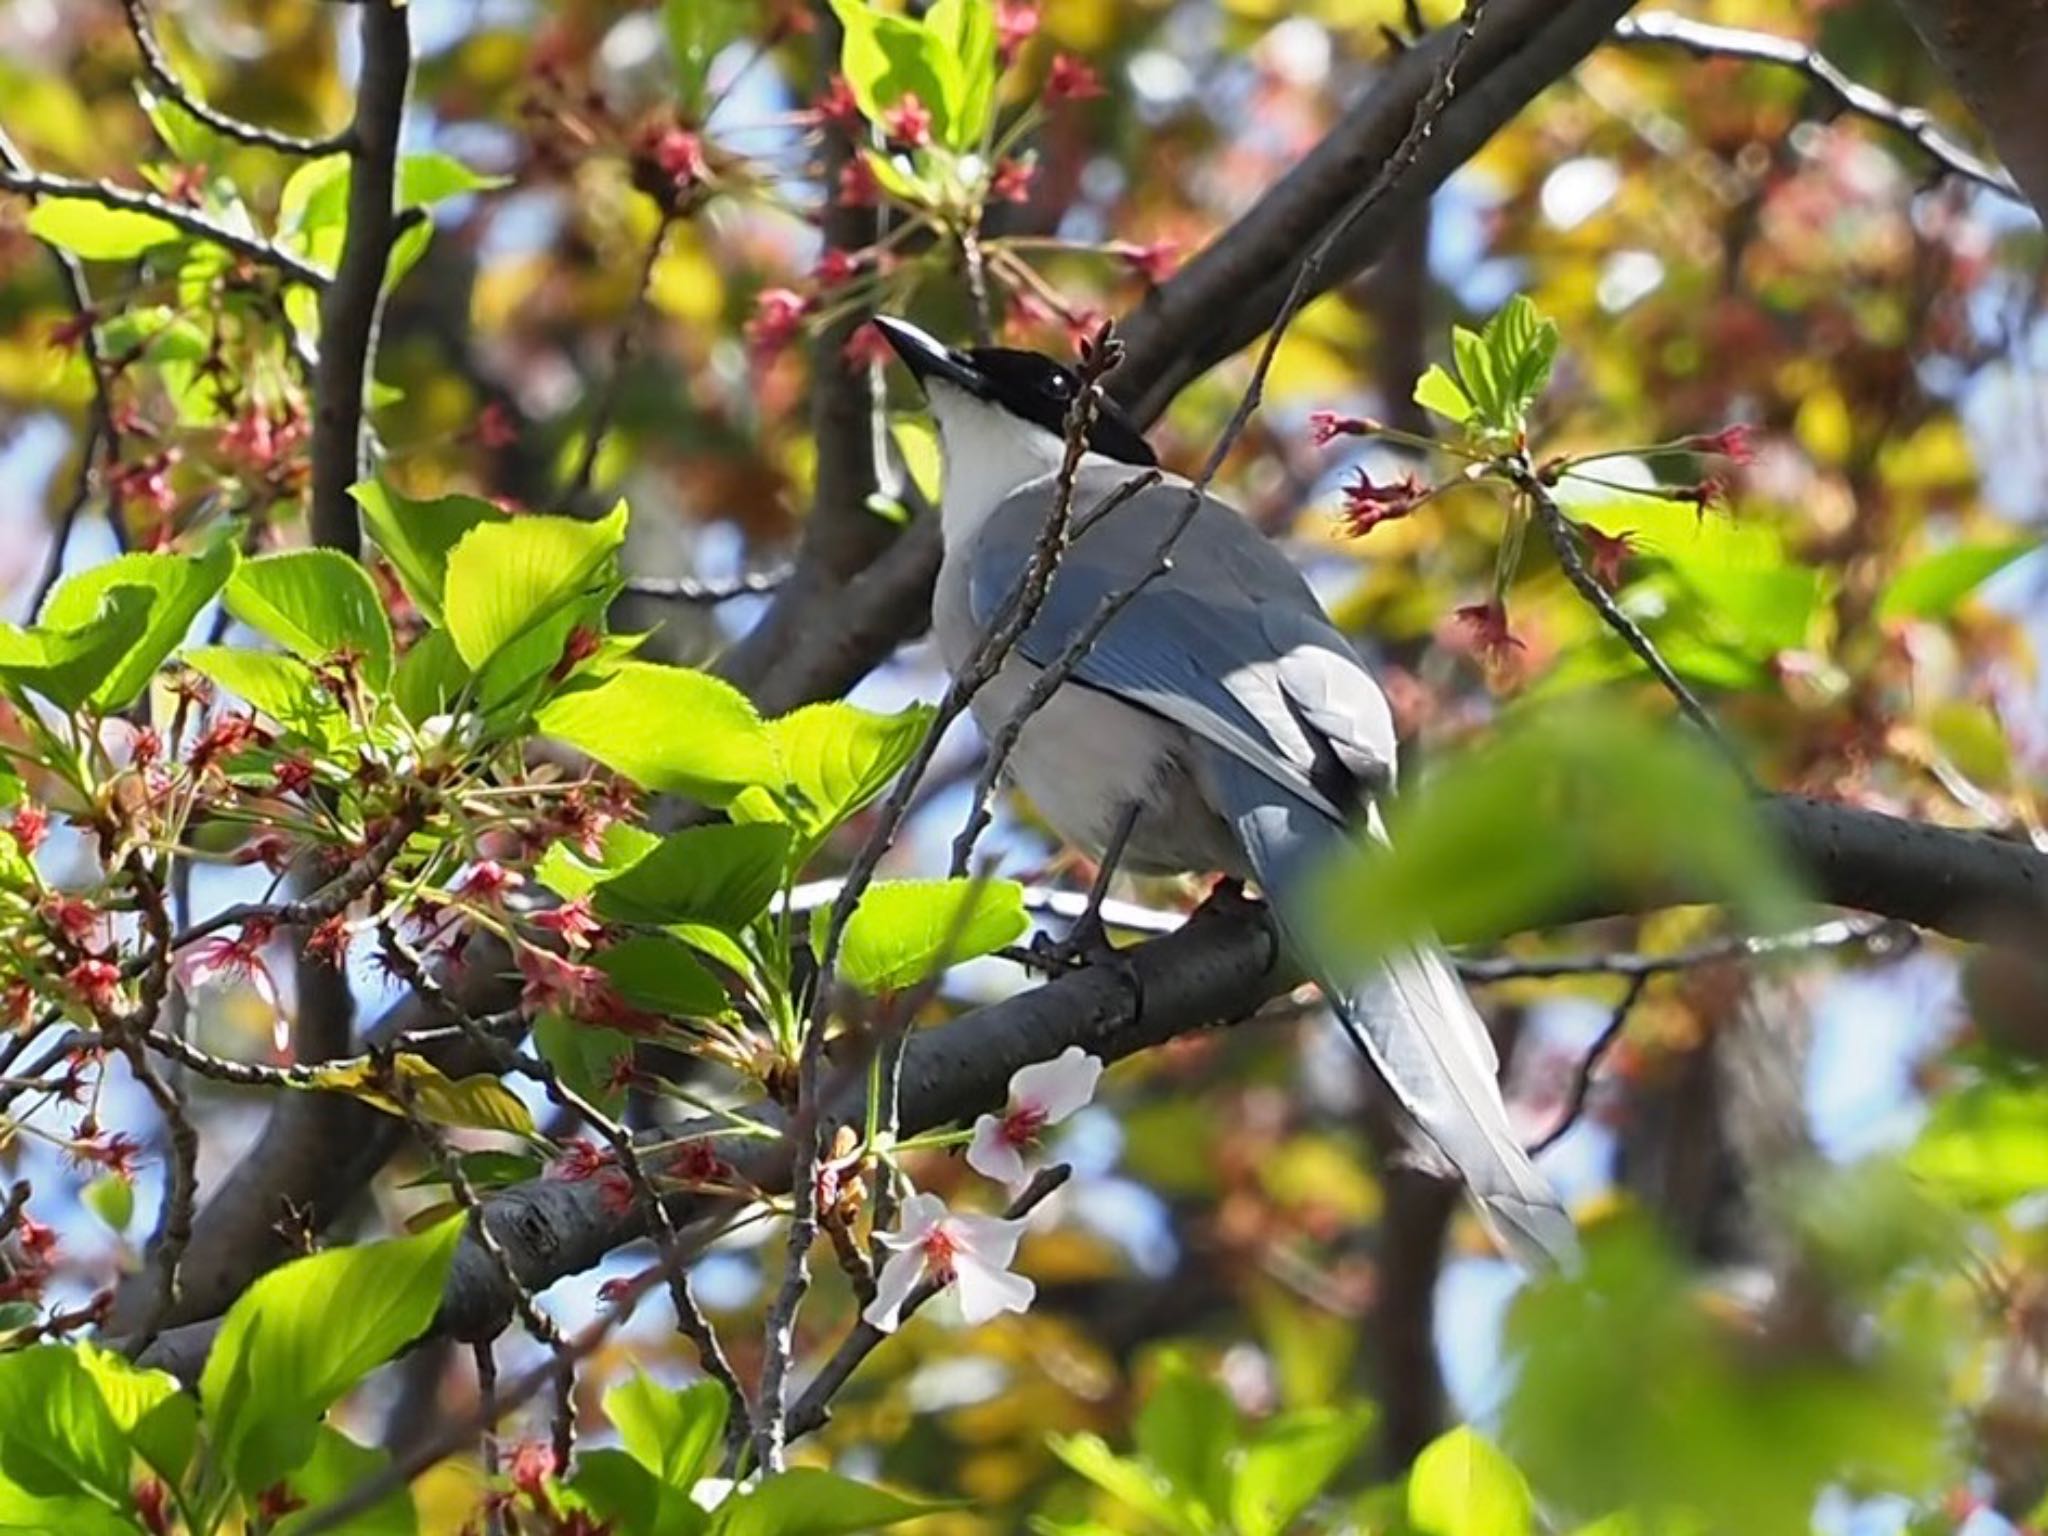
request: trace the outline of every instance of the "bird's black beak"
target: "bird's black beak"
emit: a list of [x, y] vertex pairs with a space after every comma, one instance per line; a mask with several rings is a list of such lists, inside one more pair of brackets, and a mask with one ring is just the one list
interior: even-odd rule
[[915, 325], [892, 317], [877, 315], [873, 322], [922, 386], [937, 378], [979, 395], [987, 395], [989, 387], [988, 380], [970, 359], [959, 351], [947, 347]]

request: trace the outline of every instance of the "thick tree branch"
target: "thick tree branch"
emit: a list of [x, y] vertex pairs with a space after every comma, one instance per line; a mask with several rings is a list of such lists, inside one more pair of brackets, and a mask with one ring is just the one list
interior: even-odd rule
[[1898, 0], [1898, 5], [1990, 135], [2007, 169], [2039, 216], [2048, 222], [2048, 115], [2042, 108], [2048, 97], [2048, 28], [2037, 0]]
[[314, 382], [311, 527], [313, 543], [354, 556], [361, 549], [357, 512], [348, 490], [363, 476], [362, 447], [366, 385], [373, 372], [382, 293], [397, 225], [395, 202], [399, 140], [411, 71], [408, 8], [397, 0], [368, 0], [359, 8], [361, 78], [351, 131], [352, 150], [346, 233], [333, 281], [321, 298], [319, 359]]

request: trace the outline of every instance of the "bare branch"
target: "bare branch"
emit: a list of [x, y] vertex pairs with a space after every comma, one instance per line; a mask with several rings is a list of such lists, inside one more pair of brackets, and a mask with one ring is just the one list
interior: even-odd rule
[[195, 120], [224, 138], [294, 156], [315, 157], [350, 148], [352, 140], [347, 131], [321, 138], [308, 138], [251, 124], [221, 112], [205, 103], [178, 77], [152, 26], [144, 0], [122, 0], [130, 32], [138, 47], [146, 74], [159, 90]]
[[1537, 1156], [1552, 1146], [1576, 1125], [1586, 1110], [1599, 1067], [1625, 1030], [1629, 1017], [1651, 979], [1650, 972], [1642, 971], [1630, 976], [1622, 996], [1602, 1030], [1580, 1061], [1564, 1113], [1551, 1129], [1526, 1149], [1531, 1157]]
[[691, 604], [715, 605], [745, 596], [772, 594], [779, 590], [791, 576], [794, 567], [785, 565], [766, 571], [747, 573], [728, 581], [717, 582], [688, 577], [637, 577], [626, 580], [623, 589], [626, 595]]
[[412, 66], [408, 6], [401, 0], [366, 0], [359, 9], [361, 76], [351, 130], [351, 165], [346, 232], [333, 281], [321, 297], [319, 358], [313, 386], [311, 529], [314, 544], [355, 556], [361, 545], [356, 508], [348, 491], [363, 475], [365, 389], [374, 372], [379, 316], [391, 249], [398, 230], [395, 200], [399, 139]]

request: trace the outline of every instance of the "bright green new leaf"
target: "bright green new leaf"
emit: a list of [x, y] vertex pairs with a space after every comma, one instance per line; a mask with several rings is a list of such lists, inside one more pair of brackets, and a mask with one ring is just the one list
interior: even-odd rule
[[914, 1499], [817, 1469], [794, 1468], [770, 1478], [750, 1490], [730, 1496], [719, 1506], [709, 1526], [712, 1536], [846, 1536], [955, 1507], [948, 1503]]
[[536, 514], [501, 522], [483, 522], [467, 531], [448, 553], [443, 598], [447, 627], [465, 664], [480, 669], [498, 651], [572, 601], [604, 585], [614, 555], [625, 539], [628, 514], [623, 501], [607, 517], [593, 522]]
[[362, 481], [350, 489], [373, 539], [395, 569], [409, 596], [429, 622], [438, 626], [444, 622], [442, 604], [449, 552], [477, 525], [510, 521], [510, 514], [480, 498], [456, 494], [422, 502], [402, 496], [379, 481]]
[[1504, 417], [1500, 424], [1506, 428], [1520, 423], [1547, 385], [1560, 343], [1557, 325], [1542, 315], [1530, 299], [1518, 293], [1485, 326], [1484, 338], [1491, 361], [1491, 373], [1498, 383]]
[[[543, 1176], [546, 1161], [532, 1153], [484, 1149], [461, 1153], [456, 1160], [465, 1179], [477, 1190], [499, 1189]], [[402, 1183], [399, 1187], [408, 1189], [446, 1185], [449, 1181], [444, 1172], [436, 1167]]]
[[951, 58], [953, 68], [947, 83], [952, 92], [947, 114], [950, 130], [941, 140], [955, 150], [968, 150], [981, 142], [992, 111], [999, 72], [993, 7], [989, 0], [937, 0], [925, 14], [924, 24]]
[[1226, 1391], [1179, 1353], [1168, 1353], [1161, 1358], [1160, 1374], [1134, 1424], [1136, 1450], [1183, 1500], [1218, 1513], [1229, 1503], [1229, 1456], [1238, 1439], [1238, 1415]]
[[720, 807], [750, 785], [781, 785], [781, 771], [773, 740], [746, 697], [731, 686], [700, 671], [645, 662], [629, 662], [604, 678], [573, 684], [542, 707], [535, 719], [540, 731], [578, 749], [651, 791], [687, 796]]
[[1464, 1425], [1436, 1439], [1419, 1454], [1410, 1471], [1407, 1498], [1408, 1521], [1418, 1536], [1527, 1536], [1534, 1530], [1534, 1505], [1526, 1479], [1496, 1446]]
[[1370, 1405], [1347, 1408], [1316, 1408], [1279, 1416], [1258, 1427], [1239, 1456], [1231, 1481], [1229, 1508], [1230, 1523], [1237, 1536], [1283, 1536], [1312, 1501], [1360, 1451], [1373, 1426], [1375, 1414]]
[[174, 1482], [182, 1478], [193, 1457], [198, 1437], [197, 1406], [168, 1372], [140, 1367], [118, 1354], [87, 1342], [75, 1346], [81, 1365], [92, 1378], [113, 1419], [139, 1455], [162, 1476]]
[[241, 563], [227, 583], [225, 601], [233, 616], [307, 662], [320, 663], [343, 651], [358, 658], [363, 678], [377, 688], [389, 683], [394, 643], [389, 621], [371, 578], [358, 563], [331, 549], [306, 549], [282, 552]]
[[575, 1473], [569, 1480], [562, 1498], [573, 1508], [587, 1509], [620, 1536], [698, 1536], [711, 1517], [687, 1497], [666, 1486], [627, 1452], [609, 1447], [593, 1450], [578, 1449]]
[[706, 1381], [681, 1390], [667, 1388], [638, 1372], [605, 1394], [603, 1406], [626, 1451], [684, 1503], [697, 1480], [714, 1472], [728, 1416], [726, 1393], [717, 1383]]
[[708, 824], [671, 833], [634, 862], [596, 887], [594, 904], [599, 914], [627, 921], [652, 924], [703, 923], [731, 932], [741, 929], [761, 914], [782, 884], [790, 845], [790, 829], [778, 823], [745, 825]]
[[1590, 901], [1626, 896], [1649, 901], [1723, 901], [1735, 905], [1760, 929], [1785, 925], [1796, 913], [1795, 884], [1738, 779], [1689, 732], [1645, 722], [1626, 710], [1560, 701], [1516, 718], [1493, 742], [1460, 757], [1395, 803], [1391, 846], [1365, 839], [1331, 866], [1322, 897], [1305, 904], [1297, 918], [1312, 932], [1311, 948], [1349, 963], [1434, 933], [1452, 942], [1491, 938], [1556, 919]]
[[634, 1006], [671, 1017], [700, 1018], [722, 1013], [728, 1004], [724, 987], [698, 960], [694, 951], [678, 939], [664, 935], [638, 935], [621, 941], [596, 954], [593, 963], [609, 977], [622, 999]]
[[1497, 377], [1495, 355], [1483, 335], [1454, 325], [1451, 340], [1453, 357], [1459, 381], [1474, 405], [1477, 418], [1483, 426], [1498, 427], [1504, 415], [1502, 381]]
[[1988, 1081], [1973, 1084], [1937, 1097], [1931, 1115], [1906, 1159], [1908, 1169], [1959, 1201], [1997, 1207], [2048, 1188], [2048, 1088], [2034, 1083]]
[[69, 627], [53, 628], [0, 624], [0, 679], [38, 694], [66, 712], [81, 707], [148, 632], [157, 593], [146, 587], [123, 585], [106, 589], [95, 612], [88, 618]]
[[51, 594], [38, 621], [43, 626], [64, 630], [90, 622], [106, 593], [117, 587], [143, 588], [156, 594], [144, 631], [90, 692], [88, 701], [102, 710], [123, 710], [142, 694], [165, 659], [177, 648], [201, 610], [219, 593], [235, 567], [238, 553], [232, 541], [222, 540], [209, 552], [191, 557], [167, 553], [128, 553], [68, 576]]
[[1135, 1513], [1175, 1531], [1184, 1528], [1185, 1522], [1166, 1485], [1152, 1470], [1136, 1460], [1116, 1455], [1098, 1435], [1085, 1434], [1049, 1436], [1048, 1446], [1062, 1462]]
[[111, 315], [99, 324], [99, 337], [104, 353], [115, 356], [131, 356], [158, 364], [174, 362], [197, 363], [205, 357], [209, 344], [207, 334], [196, 322], [181, 315], [167, 305], [145, 305]]
[[289, 731], [316, 735], [322, 721], [336, 716], [339, 710], [330, 695], [320, 688], [310, 667], [293, 655], [212, 646], [194, 648], [184, 653], [186, 663]]
[[133, 1217], [135, 1200], [133, 1183], [112, 1173], [91, 1181], [80, 1193], [80, 1201], [115, 1234], [124, 1231]]
[[1887, 588], [1879, 604], [1878, 616], [1886, 622], [1908, 618], [1941, 619], [1950, 616], [1979, 585], [2015, 562], [2042, 547], [2037, 539], [2003, 543], [1957, 545], [1920, 559], [1902, 570]]
[[[319, 265], [332, 267], [339, 257], [345, 234], [352, 159], [344, 152], [308, 161], [297, 168], [287, 180], [280, 198], [277, 229], [284, 243], [296, 248]], [[300, 329], [317, 330], [317, 296], [307, 292], [303, 301], [306, 323]]]
[[86, 1492], [113, 1503], [125, 1504], [128, 1496], [131, 1449], [126, 1434], [78, 1351], [66, 1345], [44, 1344], [0, 1356], [0, 1421], [7, 1429], [0, 1437], [0, 1477], [31, 1496], [48, 1500]]
[[[1021, 886], [1012, 881], [963, 878], [950, 880], [881, 882], [869, 887], [845, 925], [839, 953], [839, 975], [848, 983], [869, 994], [892, 992], [921, 982], [938, 969], [977, 958], [1014, 941], [1028, 926]], [[814, 913], [813, 941], [821, 946], [832, 907]]]
[[[809, 705], [767, 723], [787, 781], [781, 803], [790, 813], [805, 846], [814, 844], [879, 795], [916, 752], [936, 713], [930, 706], [917, 705], [895, 715], [882, 715], [838, 701]], [[758, 801], [749, 796], [732, 807], [736, 820], [781, 819], [774, 797], [765, 795]]]
[[448, 712], [471, 676], [456, 650], [452, 639], [444, 629], [431, 629], [420, 636], [397, 662], [392, 685], [393, 697], [405, 719], [416, 725]]
[[[305, 1505], [270, 1528], [275, 1536], [292, 1536], [327, 1506], [387, 1471], [391, 1460], [388, 1452], [359, 1444], [336, 1429], [322, 1425], [314, 1439], [311, 1455], [284, 1480], [291, 1495]], [[416, 1536], [420, 1525], [411, 1490], [402, 1484], [368, 1509], [327, 1530], [340, 1536]]]
[[606, 827], [602, 835], [598, 859], [587, 856], [581, 848], [566, 842], [553, 842], [536, 863], [535, 874], [540, 883], [563, 898], [571, 900], [590, 894], [597, 885], [628, 868], [660, 844], [660, 837], [628, 822], [615, 822]]
[[938, 35], [924, 24], [876, 10], [864, 0], [830, 0], [843, 29], [841, 68], [859, 106], [870, 122], [880, 123], [888, 110], [908, 94], [915, 94], [931, 115], [934, 133], [942, 144], [955, 145], [957, 128], [951, 114], [962, 93], [958, 64]]
[[206, 1362], [199, 1388], [213, 1450], [244, 1494], [256, 1492], [303, 1463], [314, 1448], [317, 1421], [328, 1408], [363, 1377], [424, 1332], [433, 1319], [465, 1222], [456, 1219], [412, 1237], [332, 1249], [289, 1263], [259, 1278], [231, 1307]]
[[404, 155], [399, 166], [399, 201], [401, 207], [425, 207], [464, 193], [500, 188], [509, 184], [507, 176], [482, 174], [452, 156], [437, 151]]
[[1474, 413], [1474, 405], [1465, 390], [1443, 366], [1432, 364], [1418, 380], [1413, 392], [1414, 402], [1433, 412], [1461, 425], [1469, 421]]
[[38, 238], [88, 260], [128, 261], [154, 248], [182, 238], [178, 227], [161, 218], [135, 210], [111, 208], [83, 198], [51, 198], [38, 201], [26, 217], [27, 230]]

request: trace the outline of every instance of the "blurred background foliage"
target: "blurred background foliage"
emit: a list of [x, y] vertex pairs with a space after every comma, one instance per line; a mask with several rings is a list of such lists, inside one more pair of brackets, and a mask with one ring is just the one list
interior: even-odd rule
[[[1892, 941], [1674, 969], [1642, 987], [1584, 1117], [1547, 1158], [1590, 1226], [1586, 1272], [1522, 1288], [1438, 1187], [1405, 1170], [1348, 1059], [1306, 1006], [1123, 1063], [1058, 1145], [1079, 1176], [1022, 1251], [1041, 1305], [969, 1332], [920, 1322], [879, 1352], [807, 1454], [965, 1503], [922, 1527], [936, 1532], [1388, 1530], [1471, 1536], [1587, 1526], [1606, 1532], [1994, 1530], [2035, 1520], [2048, 1479], [2047, 968], [2039, 954]], [[1459, 489], [1355, 542], [1343, 536], [1343, 476], [1404, 469], [1395, 449], [1312, 442], [1309, 411], [1353, 412], [1422, 430], [1411, 388], [1449, 330], [1526, 291], [1564, 335], [1537, 451], [1590, 452], [1752, 424], [1755, 454], [1725, 473], [1716, 505], [1581, 489], [1572, 513], [1631, 542], [1620, 599], [1715, 706], [1770, 785], [2039, 840], [2048, 737], [2033, 656], [2048, 570], [2036, 556], [2048, 466], [2038, 225], [2020, 204], [1932, 169], [1902, 137], [1832, 110], [1794, 70], [1609, 44], [1481, 151], [1381, 267], [1302, 313], [1219, 488], [1297, 554], [1388, 677], [1414, 776], [1508, 714], [1596, 688], [1670, 715], [1533, 539], [1507, 591], [1515, 644], [1489, 657], [1453, 615], [1485, 594], [1502, 538], [1499, 499]], [[407, 146], [471, 168], [417, 189], [434, 231], [390, 297], [374, 418], [386, 482], [414, 498], [465, 489], [533, 508], [590, 510], [631, 498], [633, 571], [718, 585], [788, 560], [814, 477], [805, 329], [834, 311], [813, 218], [822, 21], [801, 5], [728, 1], [731, 42], [708, 59], [702, 120], [680, 117], [670, 9], [570, 0], [415, 0], [417, 75]], [[1048, 0], [1001, 85], [1006, 112], [1045, 98], [1058, 55], [1085, 61], [1106, 88], [1049, 104], [1023, 200], [992, 203], [986, 231], [1011, 243], [987, 316], [1002, 339], [1059, 351], [1097, 314], [1122, 312], [1290, 167], [1414, 29], [1457, 9], [1384, 0]], [[90, 265], [118, 432], [110, 513], [79, 524], [70, 564], [161, 541], [226, 505], [274, 543], [298, 541], [306, 399], [270, 291], [223, 263], [162, 274], [116, 259]], [[220, 143], [138, 90], [134, 45], [113, 0], [0, 0], [0, 123], [39, 168], [201, 199], [318, 257], [335, 188], [266, 149]], [[87, 439], [93, 396], [69, 296], [14, 200], [0, 203], [0, 580], [23, 617]], [[300, 0], [186, 0], [156, 18], [173, 61], [206, 98], [239, 116], [316, 137], [346, 119], [355, 59], [333, 7]], [[1903, 22], [1880, 0], [1716, 0], [1684, 14], [1810, 42], [1857, 80], [1972, 132]], [[1493, 986], [1519, 1117], [1533, 1140], [1569, 1109], [1577, 1061], [1619, 996], [1611, 974]], [[1643, 818], [1696, 816], [1695, 865], [1726, 830], [1654, 741], [1605, 757], [1618, 838]], [[1721, 915], [1690, 906], [1513, 943], [1512, 955], [1678, 949], [1726, 931]], [[935, 331], [965, 334], [974, 308], [953, 251], [905, 249], [885, 291]], [[1249, 377], [1246, 355], [1185, 390], [1153, 434], [1169, 464], [1197, 466]], [[700, 659], [757, 618], [761, 597], [645, 604], [663, 654]], [[131, 1218], [102, 1188], [67, 1236], [65, 1281], [84, 1295], [135, 1256]], [[437, 1353], [352, 1410], [360, 1428], [458, 1408], [468, 1380]], [[757, 1317], [770, 1261], [742, 1235], [704, 1263], [703, 1294], [722, 1321]], [[951, 743], [900, 860], [940, 864], [974, 760]], [[629, 1327], [594, 1366], [681, 1372], [685, 1351], [662, 1327]], [[451, 1465], [423, 1485], [426, 1530], [458, 1530], [474, 1505], [475, 1473]], [[1462, 783], [1503, 843], [1529, 813], [1512, 769]], [[1023, 809], [998, 823], [1010, 871], [1058, 873], [1059, 852]], [[933, 659], [914, 646], [855, 695], [890, 705], [933, 688]], [[933, 442], [899, 379], [895, 431], [908, 473], [930, 482]], [[194, 1104], [227, 1146], [246, 1134], [248, 1108], [198, 1085]], [[963, 1007], [1015, 985], [1008, 973], [968, 967], [932, 1008]], [[822, 1341], [854, 1304], [831, 1274], [805, 1324]], [[268, 1028], [232, 998], [200, 1027], [220, 1041]], [[1669, 464], [1622, 457], [1611, 478], [1650, 489]], [[679, 130], [695, 140], [703, 172], [673, 172]], [[585, 1309], [604, 1270], [550, 1297]], [[920, 1181], [944, 1194], [960, 1174], [935, 1157]], [[404, 1208], [402, 1166], [374, 1198]]]

